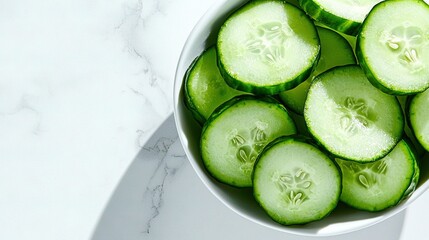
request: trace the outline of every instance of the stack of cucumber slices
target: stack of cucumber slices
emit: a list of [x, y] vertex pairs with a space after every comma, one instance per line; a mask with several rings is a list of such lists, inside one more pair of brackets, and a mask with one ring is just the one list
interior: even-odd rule
[[[219, 30], [216, 44], [205, 50], [190, 66], [184, 78], [185, 104], [202, 128], [200, 140], [201, 159], [209, 173], [218, 181], [239, 188], [248, 187], [253, 189], [254, 198], [273, 220], [284, 225], [303, 224], [322, 219], [335, 209], [339, 201], [363, 211], [380, 211], [396, 205], [412, 194], [418, 184], [420, 174], [419, 159], [429, 150], [429, 6], [424, 0], [335, 0], [299, 0], [299, 6], [281, 0], [252, 0], [228, 16]], [[407, 103], [403, 107], [398, 99]], [[406, 135], [404, 129], [412, 129]], [[420, 147], [425, 153], [418, 152]]]

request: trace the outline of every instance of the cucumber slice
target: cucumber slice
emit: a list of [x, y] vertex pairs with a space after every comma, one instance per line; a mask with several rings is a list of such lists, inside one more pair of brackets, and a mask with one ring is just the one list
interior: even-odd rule
[[314, 146], [296, 137], [281, 137], [268, 145], [260, 155], [255, 166], [253, 177], [254, 189], [254, 195], [256, 200], [273, 220], [285, 225], [302, 224], [321, 219], [330, 213], [337, 205], [341, 190], [341, 176], [336, 166], [327, 156]]
[[414, 154], [419, 160], [423, 157], [426, 152], [426, 151], [416, 138], [411, 126], [410, 116], [409, 112], [410, 106], [411, 101], [414, 95], [410, 96], [397, 96], [397, 98], [400, 103], [404, 115], [406, 119], [404, 129], [404, 140], [408, 140], [409, 146], [412, 146]]
[[287, 2], [292, 4], [297, 7], [300, 7], [298, 0], [287, 0]]
[[285, 105], [293, 111], [299, 114], [303, 115], [305, 101], [312, 79], [319, 74], [333, 67], [350, 64], [355, 64], [356, 62], [355, 56], [353, 50], [346, 39], [334, 31], [321, 27], [316, 27], [320, 38], [321, 46], [321, 55], [318, 63], [314, 71], [308, 79], [293, 89], [280, 93], [279, 96]]
[[311, 84], [305, 105], [304, 114], [305, 120], [311, 134], [330, 152], [342, 158], [363, 162], [373, 161], [386, 155], [397, 143], [401, 139], [404, 128], [404, 120], [401, 107], [396, 97], [384, 93], [373, 86], [368, 82], [362, 70], [357, 65], [348, 65], [331, 69], [315, 78]]
[[256, 158], [261, 151], [269, 142], [282, 135], [290, 135], [296, 133], [296, 128], [294, 123], [287, 111], [279, 102], [270, 97], [238, 96], [228, 101], [215, 110], [204, 125], [201, 137], [201, 148], [202, 158], [206, 168], [212, 176], [221, 182], [238, 187], [248, 187], [252, 186], [251, 176]]
[[375, 6], [363, 23], [361, 32], [358, 36], [356, 53], [359, 62], [371, 83], [385, 92], [397, 95], [412, 94], [424, 91], [425, 89], [429, 88], [429, 40], [428, 36], [429, 28], [429, 6], [420, 0], [390, 0], [379, 3]]
[[185, 104], [191, 112], [193, 116], [199, 123], [203, 124], [216, 107], [235, 96], [244, 94], [243, 93], [229, 87], [225, 82], [218, 70], [217, 65], [216, 47], [210, 47], [197, 58], [189, 68], [185, 76], [185, 86], [184, 90], [185, 94]]
[[230, 16], [221, 27], [218, 35], [217, 48], [219, 57], [218, 62], [220, 71], [228, 84], [234, 88], [247, 92], [258, 94], [276, 94], [282, 91], [295, 87], [309, 76], [319, 57], [320, 49], [319, 39], [313, 22], [306, 16], [304, 12], [291, 4], [276, 0], [267, 1], [251, 1]]
[[429, 93], [429, 89], [425, 91], [416, 95], [410, 100], [409, 107], [409, 112], [408, 110], [410, 124], [416, 138], [426, 151], [429, 151]]
[[415, 144], [414, 143], [408, 136], [405, 136], [403, 140], [407, 143], [409, 149], [411, 154], [413, 155], [415, 159], [414, 164], [414, 174], [412, 178], [411, 182], [406, 191], [404, 192], [403, 199], [407, 198], [413, 194], [416, 189], [420, 179], [420, 166], [419, 162], [422, 156], [418, 151]]
[[397, 145], [387, 156], [377, 161], [369, 163], [360, 163], [338, 159], [336, 160], [340, 167], [343, 174], [342, 182], [343, 186], [340, 199], [347, 204], [358, 209], [369, 211], [380, 211], [395, 205], [399, 203], [404, 197], [408, 197], [414, 190], [419, 177], [419, 172], [417, 163], [415, 157], [406, 141], [402, 140]]
[[325, 25], [338, 31], [350, 35], [357, 35], [360, 27], [366, 16], [369, 13], [373, 6], [382, 1], [383, 0], [299, 0], [301, 6], [307, 14], [317, 21], [321, 22]]

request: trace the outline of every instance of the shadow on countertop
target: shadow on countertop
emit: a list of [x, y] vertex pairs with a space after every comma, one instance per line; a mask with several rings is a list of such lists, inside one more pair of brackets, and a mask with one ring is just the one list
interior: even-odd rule
[[141, 149], [130, 165], [114, 191], [99, 220], [93, 233], [92, 240], [131, 240], [144, 239], [149, 235], [152, 223], [159, 214], [161, 210], [166, 182], [172, 178], [176, 172], [186, 162], [186, 157], [177, 134], [173, 115], [170, 115], [161, 125]]
[[[103, 212], [96, 226], [91, 240], [125, 240], [158, 239], [151, 236], [150, 232], [153, 222], [162, 211], [163, 199], [166, 184], [173, 178], [175, 174], [183, 165], [187, 163], [186, 157], [179, 140], [174, 122], [174, 118], [171, 114], [152, 136], [134, 159], [117, 186]], [[358, 231], [342, 235], [330, 237], [322, 237], [322, 239], [339, 240], [378, 239], [399, 240], [400, 238], [406, 213], [404, 211], [387, 220], [365, 229], [365, 231]], [[274, 231], [273, 236], [279, 236], [278, 239], [284, 239], [309, 240], [315, 238], [309, 237], [302, 237]], [[245, 239], [258, 239], [258, 234], [254, 235], [246, 235]], [[200, 235], [196, 235], [196, 239], [201, 239]], [[174, 235], [170, 239], [177, 239]], [[162, 225], [162, 221], [156, 223]], [[232, 229], [223, 229], [229, 231]], [[230, 239], [238, 239], [234, 237]]]

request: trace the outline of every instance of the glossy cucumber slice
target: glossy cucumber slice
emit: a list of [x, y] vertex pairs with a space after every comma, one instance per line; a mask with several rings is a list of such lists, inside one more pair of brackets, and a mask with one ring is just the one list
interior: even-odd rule
[[216, 107], [235, 96], [244, 94], [241, 92], [233, 89], [226, 84], [217, 67], [217, 59], [215, 47], [211, 47], [200, 55], [189, 68], [185, 76], [185, 86], [184, 90], [185, 94], [185, 104], [191, 111], [194, 118], [199, 122], [203, 124]]
[[404, 139], [408, 141], [410, 146], [412, 146], [414, 153], [415, 156], [420, 159], [423, 157], [426, 152], [424, 148], [419, 142], [416, 137], [411, 127], [409, 111], [410, 103], [414, 95], [412, 96], [397, 96], [398, 101], [399, 101], [405, 117], [406, 121], [405, 120], [404, 133]]
[[255, 198], [273, 220], [285, 225], [302, 224], [321, 219], [330, 213], [337, 205], [341, 190], [341, 176], [335, 164], [322, 152], [316, 147], [296, 137], [282, 137], [269, 144], [260, 155], [256, 164], [253, 176], [254, 194]]
[[420, 169], [420, 162], [424, 154], [419, 153], [419, 151], [416, 145], [408, 136], [404, 136], [403, 140], [407, 145], [410, 152], [414, 157], [415, 158], [414, 165], [414, 173], [410, 184], [407, 189], [404, 193], [403, 198], [404, 199], [412, 195], [416, 189], [419, 183], [421, 170]]
[[369, 13], [373, 6], [382, 1], [383, 0], [299, 0], [301, 7], [314, 19], [331, 28], [349, 35], [357, 35], [359, 31], [360, 27], [366, 16]]
[[332, 153], [342, 158], [363, 162], [367, 162], [379, 159], [391, 151], [401, 138], [404, 130], [404, 119], [400, 105], [396, 97], [384, 93], [369, 83], [360, 67], [355, 65], [350, 65], [334, 68], [316, 77], [311, 84], [305, 105], [304, 115], [307, 127], [316, 140]]
[[340, 199], [347, 204], [358, 209], [369, 211], [380, 211], [395, 205], [399, 203], [404, 197], [408, 197], [414, 190], [417, 184], [419, 176], [419, 171], [417, 161], [407, 142], [402, 139], [397, 145], [387, 156], [377, 161], [369, 163], [359, 163], [345, 160], [337, 159], [336, 160], [340, 167], [343, 174], [342, 182], [343, 184], [342, 193]]
[[320, 54], [320, 44], [316, 29], [310, 18], [306, 16], [304, 12], [291, 4], [276, 0], [251, 1], [230, 16], [224, 23], [219, 31], [217, 43], [219, 69], [228, 84], [234, 88], [256, 94], [276, 94], [282, 91], [295, 87], [309, 76], [316, 64]]
[[201, 137], [201, 152], [203, 161], [205, 166], [212, 176], [221, 182], [234, 186], [241, 187], [248, 187], [252, 186], [251, 176], [256, 158], [265, 146], [271, 141], [280, 136], [295, 134], [296, 130], [295, 124], [284, 107], [278, 102], [270, 97], [238, 96], [221, 105], [210, 117], [204, 125]]
[[429, 87], [429, 40], [428, 36], [429, 28], [429, 6], [421, 0], [390, 0], [379, 3], [375, 6], [363, 23], [362, 28], [357, 41], [356, 52], [359, 62], [372, 84], [387, 93], [397, 95], [414, 94], [423, 91]]
[[411, 98], [409, 105], [409, 109], [408, 111], [410, 124], [416, 138], [421, 145], [429, 152], [429, 90], [427, 90], [418, 94]]
[[304, 110], [304, 105], [310, 84], [313, 78], [319, 74], [333, 67], [351, 64], [356, 64], [356, 59], [353, 50], [347, 40], [337, 33], [331, 30], [321, 27], [316, 27], [320, 38], [321, 46], [321, 55], [318, 63], [314, 71], [308, 79], [293, 89], [285, 91], [280, 93], [279, 96], [285, 105], [293, 111], [302, 115]]

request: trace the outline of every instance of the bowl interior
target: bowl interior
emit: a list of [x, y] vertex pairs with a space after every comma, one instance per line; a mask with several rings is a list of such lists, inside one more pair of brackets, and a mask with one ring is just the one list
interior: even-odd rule
[[[268, 217], [254, 199], [252, 193], [252, 189], [237, 189], [218, 182], [207, 172], [201, 160], [199, 148], [199, 140], [201, 132], [201, 128], [198, 123], [194, 120], [191, 114], [185, 106], [182, 92], [182, 84], [185, 73], [191, 62], [207, 48], [215, 43], [218, 30], [221, 25], [230, 13], [247, 2], [247, 0], [220, 0], [205, 14], [192, 31], [183, 49], [178, 65], [175, 78], [174, 95], [174, 114], [180, 140], [191, 164], [200, 178], [210, 191], [222, 202], [231, 209], [244, 217], [260, 224], [277, 230], [301, 235], [324, 236], [335, 235], [350, 232], [364, 228], [391, 217], [405, 208], [428, 188], [429, 170], [429, 164], [422, 164], [422, 174], [420, 182], [417, 189], [413, 195], [398, 205], [385, 211], [374, 213], [359, 211], [340, 204], [329, 216], [322, 220], [301, 226], [284, 226], [276, 223]], [[425, 159], [424, 163], [428, 162], [429, 155], [426, 154]]]

